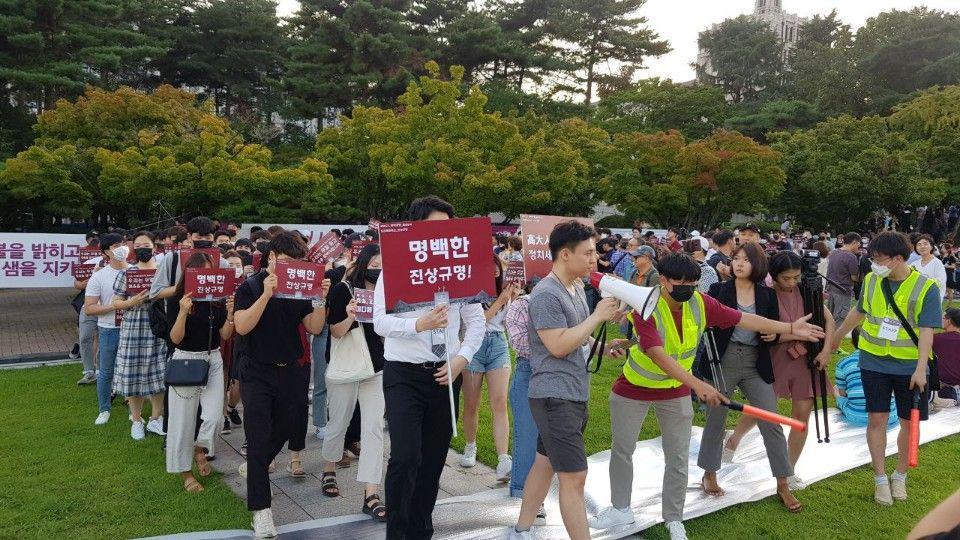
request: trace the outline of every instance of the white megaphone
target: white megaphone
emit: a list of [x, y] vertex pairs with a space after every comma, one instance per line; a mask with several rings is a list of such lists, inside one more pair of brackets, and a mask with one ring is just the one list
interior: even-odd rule
[[643, 320], [648, 319], [656, 308], [660, 295], [660, 287], [644, 287], [635, 285], [599, 272], [592, 272], [590, 281], [593, 287], [600, 291], [602, 297], [612, 297], [628, 304], [635, 310], [641, 314]]

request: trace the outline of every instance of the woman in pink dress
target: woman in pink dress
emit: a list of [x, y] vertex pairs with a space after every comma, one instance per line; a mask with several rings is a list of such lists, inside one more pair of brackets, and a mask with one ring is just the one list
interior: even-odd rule
[[[808, 364], [808, 345], [791, 335], [761, 335], [762, 340], [776, 343], [769, 346], [775, 379], [773, 385], [777, 398], [792, 399], [791, 417], [808, 423], [814, 403], [810, 368]], [[779, 304], [779, 320], [784, 321], [793, 321], [805, 315], [802, 290], [800, 285], [802, 265], [800, 257], [791, 251], [779, 251], [770, 258], [770, 274]], [[743, 415], [740, 419], [733, 433], [725, 443], [724, 458], [732, 461], [733, 455], [743, 436], [757, 424], [756, 419]], [[807, 433], [791, 429], [787, 439], [789, 456], [792, 465], [796, 465], [806, 441]], [[825, 348], [814, 358], [818, 367], [823, 370], [828, 366], [831, 355]], [[824, 309], [827, 336], [835, 327], [835, 323], [828, 309]], [[789, 479], [791, 489], [802, 489], [804, 483], [795, 476]], [[835, 393], [832, 383], [827, 377], [827, 395]]]

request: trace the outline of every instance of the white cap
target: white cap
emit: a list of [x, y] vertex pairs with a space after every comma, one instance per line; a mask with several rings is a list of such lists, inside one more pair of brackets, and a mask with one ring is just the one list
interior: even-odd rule
[[695, 230], [693, 230], [690, 234], [692, 238], [696, 238], [701, 236], [701, 234], [699, 231]]

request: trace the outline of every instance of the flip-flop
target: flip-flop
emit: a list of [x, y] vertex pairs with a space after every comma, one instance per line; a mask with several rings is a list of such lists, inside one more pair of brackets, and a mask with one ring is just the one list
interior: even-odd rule
[[720, 497], [726, 494], [725, 493], [724, 490], [718, 486], [717, 487], [716, 491], [708, 490], [704, 480], [705, 477], [702, 477], [700, 485], [703, 492], [708, 495], [712, 497]]
[[198, 493], [204, 491], [203, 487], [195, 478], [191, 477], [184, 480], [183, 485], [185, 491], [193, 493]]
[[201, 477], [207, 477], [212, 473], [212, 469], [207, 460], [206, 455], [202, 452], [195, 452], [195, 462], [196, 462], [198, 471]]

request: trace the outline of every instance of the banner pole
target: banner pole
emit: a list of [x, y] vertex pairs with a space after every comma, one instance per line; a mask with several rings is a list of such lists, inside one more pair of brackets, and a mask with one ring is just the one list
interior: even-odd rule
[[[457, 428], [456, 408], [455, 407], [453, 387], [454, 381], [452, 375], [452, 369], [449, 350], [446, 346], [445, 348], [446, 364], [447, 368], [448, 382], [447, 386], [450, 408], [452, 431], [452, 436], [456, 437], [458, 433]], [[447, 342], [447, 331], [445, 327], [443, 333], [445, 345]]]

